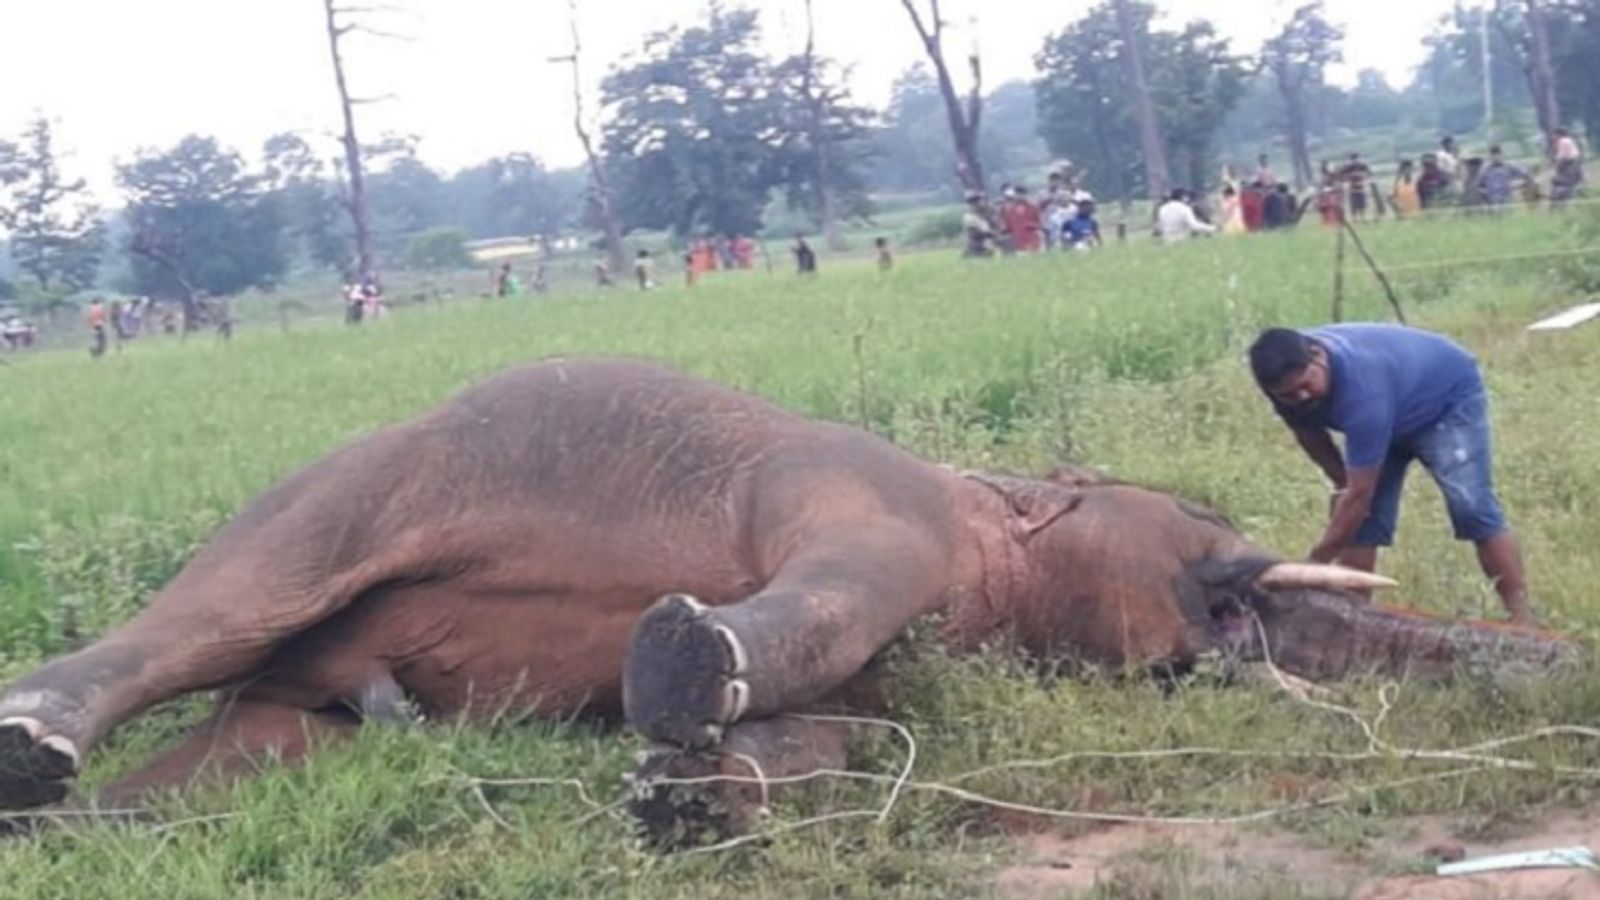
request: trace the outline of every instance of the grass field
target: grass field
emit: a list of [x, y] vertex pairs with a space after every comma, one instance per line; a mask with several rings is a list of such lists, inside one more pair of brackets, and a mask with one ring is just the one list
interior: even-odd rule
[[[139, 344], [94, 364], [80, 351], [36, 354], [0, 371], [0, 677], [8, 677], [125, 619], [223, 519], [272, 481], [340, 443], [425, 408], [491, 370], [552, 353], [619, 353], [663, 359], [821, 417], [864, 425], [923, 455], [952, 464], [1036, 471], [1069, 457], [1220, 506], [1256, 540], [1298, 556], [1316, 539], [1326, 498], [1322, 485], [1251, 387], [1239, 355], [1258, 326], [1327, 320], [1334, 239], [1309, 225], [1294, 233], [1162, 248], [1141, 240], [1093, 255], [964, 262], [942, 252], [908, 256], [887, 276], [862, 263], [830, 265], [813, 281], [743, 272], [646, 294], [623, 290], [419, 307], [365, 327], [246, 328], [228, 345], [204, 338]], [[582, 779], [603, 803], [614, 797], [637, 740], [593, 725], [551, 724], [405, 732], [380, 729], [296, 772], [273, 771], [232, 793], [171, 801], [166, 826], [85, 825], [0, 845], [0, 897], [983, 897], [1017, 847], [993, 811], [923, 790], [909, 790], [882, 823], [866, 816], [777, 835], [769, 847], [663, 859], [634, 847], [628, 824], [590, 811], [569, 785], [503, 788], [489, 794], [504, 828], [460, 782], [463, 776]], [[1600, 257], [1564, 256], [1480, 264], [1477, 260], [1585, 247], [1586, 232], [1561, 218], [1524, 215], [1374, 226], [1365, 235], [1376, 257], [1391, 267], [1412, 321], [1455, 335], [1481, 354], [1493, 396], [1501, 492], [1529, 557], [1535, 601], [1547, 623], [1589, 638], [1600, 636], [1599, 580], [1600, 326], [1534, 336], [1520, 330], [1536, 315], [1575, 301], [1600, 272]], [[1600, 745], [1566, 738], [1511, 748], [1537, 766], [1368, 790], [1368, 785], [1448, 770], [1430, 761], [1245, 758], [1101, 760], [982, 776], [963, 786], [1022, 803], [1155, 815], [1229, 815], [1348, 793], [1347, 800], [1272, 821], [1387, 871], [1414, 864], [1381, 851], [1407, 813], [1441, 813], [1471, 832], [1590, 798], [1593, 780], [1553, 768], [1600, 766]], [[1349, 721], [1314, 710], [1271, 688], [1190, 683], [1173, 694], [1111, 678], [1046, 683], [1007, 659], [952, 659], [923, 641], [899, 653], [895, 714], [918, 738], [917, 781], [936, 781], [995, 762], [1075, 751], [1211, 746], [1260, 750], [1362, 750], [1367, 743]], [[1600, 687], [1587, 670], [1544, 684], [1510, 686], [1472, 677], [1448, 688], [1406, 687], [1384, 722], [1397, 746], [1443, 746], [1600, 717]], [[1433, 488], [1420, 476], [1411, 485], [1398, 549], [1383, 566], [1403, 583], [1400, 602], [1455, 614], [1498, 614], [1468, 547], [1453, 542]], [[1337, 885], [1287, 886], [1292, 877], [1218, 887], [1169, 859], [1136, 885], [1105, 883], [1091, 897], [1341, 897]], [[89, 786], [133, 764], [195, 717], [187, 703], [119, 733], [86, 773]], [[774, 826], [826, 811], [882, 806], [886, 786], [832, 783], [779, 804]], [[1353, 263], [1346, 275], [1346, 317], [1382, 320], [1387, 307], [1374, 281]], [[905, 750], [887, 733], [865, 764], [893, 774]], [[1372, 685], [1351, 685], [1340, 696], [1369, 715], [1379, 708]]]

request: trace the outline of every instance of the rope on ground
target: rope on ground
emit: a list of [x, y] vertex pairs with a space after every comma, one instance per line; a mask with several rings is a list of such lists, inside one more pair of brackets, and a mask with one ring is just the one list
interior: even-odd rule
[[[1366, 741], [1364, 751], [1323, 751], [1257, 750], [1207, 746], [1121, 751], [1078, 751], [1041, 759], [1013, 760], [958, 773], [943, 781], [913, 780], [918, 742], [909, 727], [883, 718], [793, 714], [798, 719], [863, 725], [891, 729], [907, 746], [906, 760], [896, 775], [827, 767], [787, 776], [769, 776], [752, 760], [747, 760], [755, 775], [716, 774], [703, 776], [651, 778], [653, 785], [759, 784], [765, 805], [771, 787], [827, 779], [889, 785], [888, 799], [881, 807], [840, 811], [779, 824], [687, 852], [697, 853], [719, 852], [831, 822], [870, 817], [882, 826], [904, 793], [930, 793], [990, 808], [1046, 818], [1107, 823], [1176, 826], [1225, 826], [1259, 822], [1293, 813], [1343, 804], [1380, 791], [1461, 778], [1492, 771], [1538, 772], [1600, 780], [1600, 768], [1551, 765], [1492, 752], [1550, 738], [1600, 739], [1600, 729], [1571, 725], [1554, 725], [1450, 748], [1436, 749], [1401, 747], [1384, 738], [1382, 732], [1400, 697], [1400, 684], [1385, 681], [1377, 690], [1378, 710], [1369, 717], [1351, 707], [1315, 697], [1299, 679], [1277, 668], [1262, 624], [1254, 622], [1261, 639], [1265, 666], [1277, 686], [1294, 701], [1351, 723]], [[1384, 760], [1455, 763], [1454, 768], [1354, 786], [1324, 797], [1223, 816], [1145, 815], [1050, 807], [1008, 800], [959, 786], [987, 775], [1003, 772], [1052, 768], [1082, 760], [1143, 760], [1185, 757], [1318, 760], [1349, 763]], [[576, 786], [583, 800], [601, 810], [581, 781], [555, 778], [468, 779], [464, 782], [481, 791], [481, 784]]]

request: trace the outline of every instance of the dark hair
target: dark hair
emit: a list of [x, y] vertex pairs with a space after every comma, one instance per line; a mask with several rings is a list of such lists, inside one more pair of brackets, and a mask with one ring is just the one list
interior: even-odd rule
[[1187, 193], [1185, 189], [1180, 187], [1171, 189], [1169, 195], [1169, 199], [1175, 201], [1183, 201], [1185, 198]]
[[1502, 150], [1501, 146], [1497, 144], [1493, 144], [1489, 149], [1490, 154], [1501, 154]]
[[1269, 390], [1279, 384], [1288, 376], [1299, 372], [1312, 362], [1312, 341], [1299, 331], [1283, 328], [1270, 328], [1261, 332], [1248, 351], [1252, 371], [1259, 386], [1264, 390]]

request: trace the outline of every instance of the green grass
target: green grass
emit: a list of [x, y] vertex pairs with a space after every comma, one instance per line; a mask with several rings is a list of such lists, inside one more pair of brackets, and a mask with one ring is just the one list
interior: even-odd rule
[[[730, 272], [688, 289], [577, 291], [500, 303], [469, 299], [414, 308], [360, 330], [326, 323], [245, 328], [233, 342], [151, 340], [93, 364], [79, 351], [35, 355], [0, 371], [0, 674], [14, 674], [123, 620], [230, 514], [268, 484], [337, 444], [426, 408], [487, 372], [556, 352], [652, 356], [760, 393], [799, 412], [868, 426], [916, 452], [957, 465], [1039, 471], [1068, 456], [1220, 506], [1257, 540], [1296, 556], [1314, 541], [1326, 493], [1250, 384], [1239, 354], [1259, 325], [1325, 321], [1332, 278], [1333, 238], [1309, 225], [1294, 233], [1162, 248], [1140, 240], [1094, 255], [965, 262], [943, 252], [907, 256], [885, 277], [864, 263], [828, 263], [818, 280]], [[274, 771], [233, 793], [173, 801], [169, 820], [226, 815], [171, 827], [88, 825], [0, 846], [3, 896], [298, 897], [908, 897], [981, 895], [1013, 849], [991, 813], [925, 792], [909, 792], [882, 826], [856, 819], [778, 837], [770, 848], [662, 859], [633, 847], [627, 824], [588, 812], [567, 787], [508, 788], [492, 796], [506, 832], [453, 779], [460, 774], [581, 778], [610, 800], [637, 744], [629, 735], [576, 724], [405, 733], [379, 729], [295, 772]], [[1594, 530], [1600, 511], [1599, 327], [1531, 337], [1520, 329], [1533, 316], [1577, 299], [1570, 258], [1404, 272], [1395, 279], [1414, 321], [1455, 334], [1481, 353], [1492, 389], [1502, 495], [1527, 548], [1537, 605], [1551, 623], [1584, 636], [1600, 634]], [[1138, 680], [1043, 681], [1007, 659], [952, 659], [922, 641], [899, 654], [895, 714], [919, 736], [918, 779], [937, 780], [993, 762], [1082, 750], [1212, 745], [1275, 750], [1361, 749], [1352, 727], [1264, 687], [1189, 684], [1170, 696]], [[1588, 798], [1587, 782], [1543, 773], [1499, 773], [1366, 793], [1360, 786], [1438, 769], [1395, 760], [1355, 764], [1238, 759], [1101, 761], [987, 776], [967, 786], [1018, 802], [1164, 815], [1233, 814], [1282, 803], [1285, 782], [1316, 795], [1355, 790], [1352, 802], [1280, 822], [1338, 846], [1370, 849], [1397, 815], [1430, 810], [1480, 820]], [[1445, 689], [1408, 686], [1387, 721], [1396, 744], [1438, 747], [1560, 721], [1592, 724], [1600, 711], [1600, 684], [1589, 673], [1520, 688], [1471, 681]], [[1468, 549], [1451, 540], [1434, 490], [1419, 476], [1408, 497], [1399, 547], [1384, 567], [1403, 581], [1402, 602], [1455, 614], [1496, 612]], [[1573, 248], [1581, 240], [1560, 218], [1518, 217], [1372, 226], [1367, 242], [1391, 266]], [[1163, 859], [1146, 879], [1103, 885], [1095, 896], [1295, 896], [1286, 890], [1209, 888], [1183, 859]], [[194, 719], [193, 702], [120, 733], [86, 774], [90, 785], [134, 764]], [[830, 784], [781, 803], [777, 820], [883, 803], [882, 787]], [[1348, 318], [1383, 319], [1387, 307], [1375, 284], [1354, 262], [1346, 277]], [[1600, 766], [1600, 748], [1568, 740], [1519, 750], [1540, 763]], [[866, 762], [893, 773], [903, 752], [886, 735]], [[1368, 712], [1377, 708], [1370, 685], [1341, 694]]]

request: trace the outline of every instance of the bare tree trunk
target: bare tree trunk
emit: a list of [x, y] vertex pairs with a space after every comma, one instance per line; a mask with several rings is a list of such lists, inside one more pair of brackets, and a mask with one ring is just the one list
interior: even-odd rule
[[931, 62], [945, 107], [957, 159], [958, 177], [965, 190], [980, 193], [986, 191], [978, 147], [982, 108], [981, 62], [975, 50], [969, 57], [972, 84], [965, 108], [955, 90], [943, 53], [942, 43], [943, 25], [938, 0], [928, 0], [931, 21], [925, 23], [913, 0], [901, 0]]
[[1133, 17], [1126, 0], [1116, 0], [1115, 9], [1135, 98], [1147, 184], [1152, 201], [1159, 204], [1165, 195], [1170, 178], [1165, 155], [1165, 149], [1147, 86], [1143, 65], [1140, 36], [1135, 32]]
[[1546, 139], [1546, 152], [1551, 154], [1554, 143], [1554, 130], [1561, 125], [1554, 73], [1551, 64], [1548, 28], [1541, 0], [1527, 0], [1528, 20], [1532, 46], [1531, 74], [1534, 97], [1540, 127]]
[[355, 27], [338, 22], [339, 11], [333, 0], [324, 0], [327, 31], [336, 84], [339, 94], [344, 130], [341, 140], [344, 148], [348, 175], [348, 189], [347, 204], [352, 220], [356, 244], [357, 279], [362, 279], [375, 272], [373, 258], [361, 147], [356, 134], [352, 99], [349, 93], [340, 48], [340, 39]]
[[568, 0], [569, 21], [572, 50], [569, 56], [557, 58], [551, 61], [568, 62], [572, 68], [574, 108], [574, 130], [584, 150], [591, 180], [596, 214], [600, 221], [607, 264], [615, 278], [623, 271], [626, 264], [622, 243], [622, 231], [608, 175], [603, 159], [595, 149], [592, 138], [585, 123], [580, 64], [581, 45], [577, 19], [576, 0]]
[[808, 131], [814, 156], [815, 171], [820, 199], [820, 224], [826, 247], [836, 251], [844, 248], [838, 220], [833, 182], [832, 147], [825, 130], [826, 96], [817, 90], [815, 75], [815, 50], [813, 9], [812, 0], [805, 0], [807, 34], [804, 55], [804, 65], [802, 90], [809, 113]]
[[1301, 87], [1291, 81], [1287, 73], [1274, 67], [1273, 72], [1285, 110], [1285, 123], [1297, 191], [1302, 189], [1312, 182], [1313, 174], [1309, 152], [1306, 120]]

